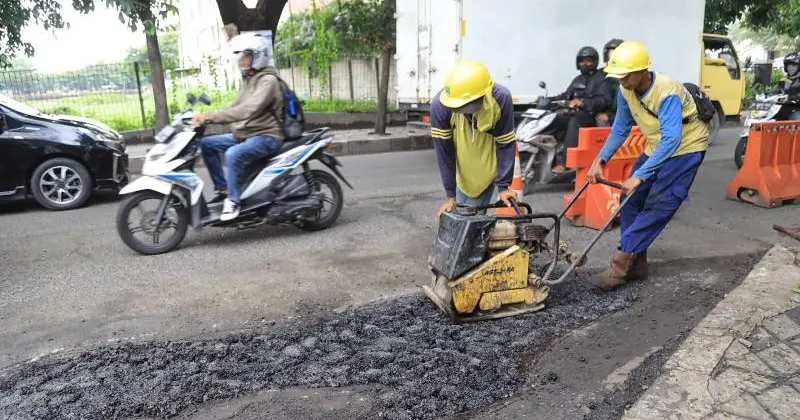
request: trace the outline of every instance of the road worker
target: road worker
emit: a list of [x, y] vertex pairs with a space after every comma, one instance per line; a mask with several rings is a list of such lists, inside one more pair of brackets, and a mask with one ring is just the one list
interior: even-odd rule
[[443, 89], [433, 97], [430, 109], [431, 131], [441, 178], [447, 198], [437, 214], [437, 220], [442, 213], [454, 210], [456, 204], [475, 206], [485, 206], [491, 204], [496, 188], [500, 200], [510, 207], [510, 200], [518, 198], [516, 193], [508, 189], [512, 181], [516, 154], [514, 113], [511, 93], [506, 87], [494, 82], [486, 66], [480, 62], [462, 59], [446, 77]]
[[650, 70], [651, 59], [643, 43], [629, 41], [621, 43], [613, 52], [605, 71], [609, 77], [619, 79], [620, 88], [617, 99], [617, 110], [609, 137], [587, 173], [587, 177], [592, 184], [602, 177], [603, 167], [625, 141], [632, 127], [637, 124], [647, 140], [644, 151], [632, 169], [631, 176], [622, 183], [624, 196], [632, 194], [631, 198], [621, 210], [621, 238], [618, 250], [611, 261], [610, 267], [592, 279], [600, 289], [608, 290], [621, 285], [627, 281], [647, 277], [647, 249], [663, 230], [686, 198], [708, 148], [709, 126], [700, 120], [693, 98], [680, 82], [667, 75]]

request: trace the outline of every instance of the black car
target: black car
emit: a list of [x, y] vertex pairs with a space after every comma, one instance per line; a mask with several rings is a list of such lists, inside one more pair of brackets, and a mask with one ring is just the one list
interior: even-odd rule
[[128, 183], [129, 175], [125, 141], [120, 134], [102, 123], [87, 118], [44, 114], [36, 109], [0, 94], [0, 201], [26, 198], [32, 195], [40, 205], [52, 210], [66, 210], [82, 206], [94, 191], [101, 189], [117, 190]]

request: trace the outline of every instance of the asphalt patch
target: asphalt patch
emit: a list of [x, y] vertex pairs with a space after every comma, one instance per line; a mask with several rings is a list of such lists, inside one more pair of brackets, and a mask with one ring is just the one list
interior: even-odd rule
[[632, 306], [641, 287], [635, 284], [613, 293], [600, 293], [590, 288], [581, 274], [577, 279], [554, 288], [544, 311], [500, 320], [458, 325], [441, 315], [421, 293], [373, 303], [303, 324], [279, 325], [265, 330], [232, 334], [210, 341], [163, 341], [102, 347], [76, 354], [56, 355], [11, 367], [0, 374], [0, 411], [15, 419], [104, 419], [122, 417], [173, 417], [187, 409], [203, 403], [229, 399], [271, 389], [337, 387], [370, 385], [374, 416], [390, 419], [431, 419], [484, 407], [515, 394], [526, 381], [524, 364], [532, 352], [568, 332], [606, 315]]

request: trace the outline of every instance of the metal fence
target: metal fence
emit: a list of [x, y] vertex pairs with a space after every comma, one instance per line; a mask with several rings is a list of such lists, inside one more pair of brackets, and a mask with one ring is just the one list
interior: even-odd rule
[[30, 70], [17, 70], [0, 72], [0, 93], [25, 103], [46, 113], [77, 115], [96, 119], [123, 131], [152, 126], [155, 114], [152, 87], [150, 81], [149, 66], [136, 63], [120, 63], [93, 66], [77, 71], [55, 74], [45, 74]]
[[[120, 63], [91, 66], [81, 70], [57, 74], [45, 74], [30, 70], [0, 71], [0, 94], [11, 97], [46, 113], [76, 115], [96, 119], [120, 131], [145, 129], [153, 127], [155, 118], [155, 109], [149, 64], [144, 63]], [[301, 97], [311, 101], [305, 109], [312, 111], [372, 110], [377, 98], [378, 76], [377, 60], [352, 60], [334, 63], [328, 69], [326, 78], [320, 77], [319, 72], [300, 65], [279, 69], [280, 75]], [[171, 115], [184, 106], [186, 92], [208, 91], [214, 100], [213, 107], [226, 106], [235, 95], [236, 85], [229, 83], [220, 83], [215, 71], [204, 67], [219, 67], [213, 61], [198, 68], [165, 71], [168, 103]], [[394, 89], [395, 72], [393, 67], [390, 81], [389, 104], [393, 104], [396, 96]]]
[[[310, 69], [301, 65], [295, 65], [291, 67], [279, 69], [279, 74], [292, 88], [301, 97], [308, 99], [318, 98], [357, 101], [376, 101], [378, 96], [379, 59], [373, 60], [349, 60], [336, 62], [328, 66], [326, 75], [320, 75], [318, 69]], [[393, 88], [396, 83], [396, 74], [395, 67], [393, 64], [390, 73], [388, 104], [396, 103], [396, 92]]]

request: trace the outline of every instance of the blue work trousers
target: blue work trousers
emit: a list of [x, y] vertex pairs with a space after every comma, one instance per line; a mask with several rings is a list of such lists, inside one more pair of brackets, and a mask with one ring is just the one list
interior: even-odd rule
[[[240, 181], [247, 163], [257, 159], [271, 155], [279, 151], [281, 145], [281, 141], [272, 137], [260, 135], [253, 136], [240, 143], [235, 140], [233, 134], [220, 134], [205, 137], [200, 140], [201, 149], [206, 167], [210, 173], [215, 190], [220, 191], [227, 189], [228, 193], [228, 199], [236, 203], [240, 203]], [[220, 155], [223, 151], [225, 155], [225, 164], [227, 168], [227, 183], [223, 170]]]
[[[655, 240], [667, 225], [682, 204], [688, 197], [689, 190], [693, 183], [698, 170], [705, 156], [705, 152], [694, 152], [670, 158], [649, 178], [642, 183], [634, 192], [630, 199], [620, 212], [621, 220], [621, 251], [631, 253], [639, 253], [646, 250]], [[632, 174], [648, 160], [648, 155], [642, 154], [635, 164]]]

